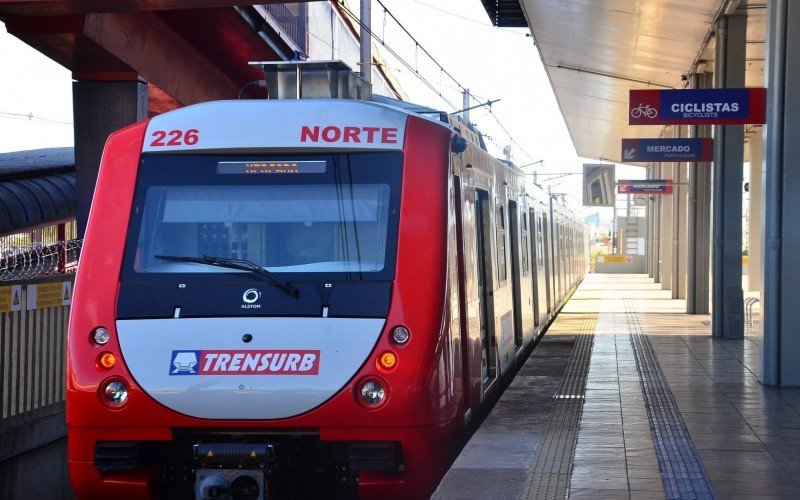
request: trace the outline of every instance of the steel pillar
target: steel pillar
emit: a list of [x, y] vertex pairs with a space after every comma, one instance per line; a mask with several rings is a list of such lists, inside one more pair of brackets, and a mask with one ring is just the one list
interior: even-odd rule
[[[674, 221], [673, 216], [673, 202], [676, 195], [670, 196], [663, 196], [661, 201], [660, 228], [660, 262], [659, 269], [661, 286], [663, 290], [669, 290], [672, 286], [672, 281], [673, 269], [672, 265], [673, 259], [672, 245], [673, 225]], [[674, 179], [674, 163], [663, 163], [661, 166], [661, 176], [665, 179]]]
[[[713, 166], [713, 253], [712, 266], [713, 280], [712, 335], [719, 338], [738, 339], [744, 337], [744, 314], [741, 259], [742, 249], [742, 202], [744, 125], [722, 126], [716, 125], [714, 129], [715, 159]], [[735, 15], [721, 17], [717, 23], [716, 36], [715, 88], [741, 88], [745, 85], [746, 16]]]
[[76, 213], [78, 233], [78, 238], [83, 238], [97, 178], [101, 156], [107, 137], [114, 131], [147, 117], [147, 83], [136, 81], [100, 82], [95, 81], [78, 81], [73, 83], [73, 104], [75, 147], [75, 164], [77, 199]]
[[[707, 163], [688, 163], [688, 171], [689, 183], [688, 190], [688, 226], [687, 289], [687, 314], [709, 314], [710, 245], [711, 217], [711, 165]], [[711, 75], [703, 73], [692, 75], [692, 89], [710, 88]], [[693, 138], [710, 137], [710, 126], [690, 126], [688, 135]]]
[[763, 208], [762, 183], [763, 130], [759, 128], [749, 136], [750, 168], [749, 195], [748, 248], [748, 291], [763, 291], [763, 284], [762, 271], [763, 263], [761, 246], [763, 226]]
[[361, 72], [362, 76], [368, 83], [372, 83], [372, 43], [371, 20], [371, 8], [372, 0], [361, 0], [360, 5], [360, 19], [361, 23], [360, 32], [360, 52]]
[[[672, 231], [671, 240], [672, 244], [671, 257], [672, 257], [670, 283], [671, 299], [679, 299], [681, 294], [680, 279], [680, 255], [681, 251], [680, 244], [680, 236], [682, 225], [680, 192], [683, 190], [681, 185], [673, 192], [672, 215]], [[673, 164], [673, 180], [676, 184], [680, 183], [681, 179], [680, 173], [681, 165], [678, 161]], [[681, 126], [676, 126], [674, 130], [674, 135], [677, 139], [681, 137]]]
[[[688, 200], [688, 163], [676, 163], [676, 182], [680, 183], [675, 193], [677, 209], [680, 220], [677, 229], [677, 246], [678, 250], [677, 259], [677, 290], [672, 292], [676, 299], [686, 299], [687, 282], [688, 246], [688, 220], [687, 216]], [[687, 127], [681, 127], [681, 137], [687, 137]]]
[[[650, 247], [652, 243], [652, 235], [650, 231], [650, 218], [652, 214], [650, 207], [650, 196], [647, 197], [647, 202], [644, 207], [644, 271], [647, 276], [651, 278], [653, 277], [653, 268], [650, 261], [650, 256], [651, 252]], [[649, 165], [644, 168], [645, 174], [644, 178], [649, 180], [653, 178], [653, 167]]]
[[800, 43], [800, 4], [794, 0], [768, 0], [767, 5], [767, 41], [766, 68], [768, 96], [764, 146], [766, 163], [763, 191], [764, 201], [764, 280], [762, 312], [764, 334], [761, 353], [762, 357], [760, 375], [762, 383], [786, 386], [800, 386], [800, 364], [796, 361], [800, 355], [800, 308], [797, 304], [800, 293], [800, 275], [797, 271], [796, 257], [800, 242], [800, 226], [794, 218], [800, 211], [800, 146], [796, 138], [800, 136], [800, 51], [796, 50]]
[[[688, 200], [686, 183], [688, 185], [688, 169], [686, 163], [674, 162], [673, 179], [677, 185], [673, 195], [672, 211], [673, 219], [672, 248], [672, 279], [670, 287], [673, 299], [686, 299], [688, 248], [687, 241], [688, 237], [687, 224], [687, 216]], [[677, 138], [687, 137], [687, 130], [685, 126], [675, 126], [673, 135]]]
[[[651, 275], [654, 279], [655, 283], [661, 283], [660, 268], [660, 254], [661, 250], [660, 239], [661, 207], [664, 196], [652, 196], [652, 213], [649, 219], [649, 223], [651, 230]], [[660, 163], [653, 166], [654, 175], [656, 179], [665, 179], [662, 175], [662, 167]]]

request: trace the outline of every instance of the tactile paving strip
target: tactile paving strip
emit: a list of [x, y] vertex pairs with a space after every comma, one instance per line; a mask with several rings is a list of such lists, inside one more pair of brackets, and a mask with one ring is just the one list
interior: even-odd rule
[[652, 346], [644, 332], [630, 297], [626, 295], [624, 299], [632, 346], [639, 374], [649, 422], [666, 494], [669, 499], [712, 499], [716, 498], [711, 487], [711, 482], [696, 450], [665, 377], [661, 369]]
[[569, 486], [578, 434], [578, 429], [583, 409], [586, 384], [594, 339], [595, 328], [597, 321], [597, 312], [586, 313], [563, 377], [559, 386], [546, 430], [534, 458], [533, 464], [529, 473], [523, 499], [561, 499], [566, 498]]

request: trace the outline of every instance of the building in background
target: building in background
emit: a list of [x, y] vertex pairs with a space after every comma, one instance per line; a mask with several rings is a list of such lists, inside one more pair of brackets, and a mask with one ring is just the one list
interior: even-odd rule
[[[359, 21], [349, 14], [351, 10], [347, 1], [341, 3], [331, 1], [282, 4], [269, 4], [257, 7], [276, 33], [283, 38], [292, 49], [310, 60], [341, 60], [357, 72], [361, 71], [360, 62]], [[400, 99], [407, 99], [405, 94], [381, 57], [378, 48], [373, 44], [373, 56], [372, 77], [373, 93]]]

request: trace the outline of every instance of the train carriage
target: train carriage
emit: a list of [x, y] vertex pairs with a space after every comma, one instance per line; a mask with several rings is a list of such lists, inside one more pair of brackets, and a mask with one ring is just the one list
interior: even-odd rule
[[68, 343], [68, 458], [73, 486], [79, 498], [138, 497], [198, 498], [383, 497], [425, 497], [432, 492], [467, 436], [582, 277], [587, 259], [571, 214], [530, 183], [519, 169], [488, 156], [477, 133], [452, 117], [404, 104], [345, 99], [214, 101], [180, 109], [122, 129], [111, 136], [104, 152], [76, 283]]

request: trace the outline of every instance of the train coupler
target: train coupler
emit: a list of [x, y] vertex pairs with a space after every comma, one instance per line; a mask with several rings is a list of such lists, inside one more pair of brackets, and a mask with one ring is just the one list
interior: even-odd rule
[[203, 443], [194, 445], [195, 500], [253, 500], [269, 498], [268, 475], [274, 456], [274, 446], [267, 444], [235, 443]]

